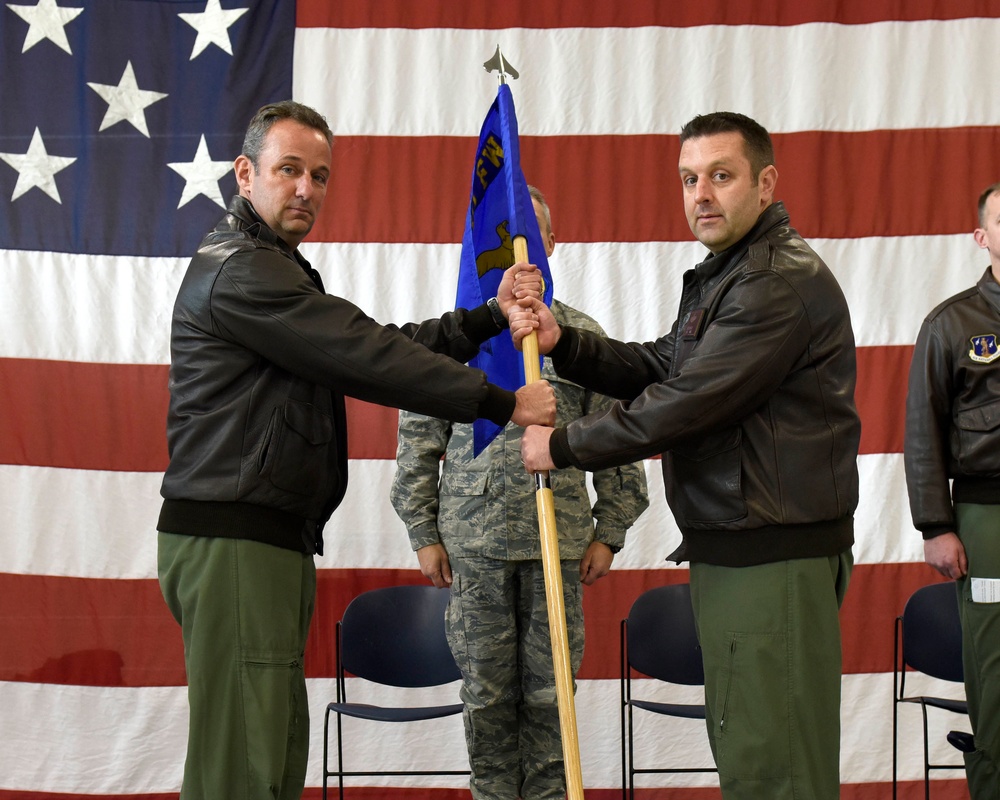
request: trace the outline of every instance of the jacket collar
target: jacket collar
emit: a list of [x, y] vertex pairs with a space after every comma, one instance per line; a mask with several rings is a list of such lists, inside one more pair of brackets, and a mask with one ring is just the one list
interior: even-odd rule
[[241, 230], [259, 240], [277, 247], [302, 268], [321, 292], [326, 292], [321, 275], [298, 251], [293, 249], [270, 228], [258, 215], [249, 200], [240, 195], [236, 195], [232, 199], [227, 210], [227, 216], [221, 221], [216, 230]]
[[1000, 314], [1000, 285], [993, 276], [991, 267], [987, 267], [984, 274], [980, 279], [977, 285], [977, 289], [994, 311]]
[[704, 282], [725, 273], [732, 267], [740, 262], [752, 243], [762, 238], [773, 229], [780, 226], [789, 224], [790, 218], [782, 202], [778, 201], [773, 203], [762, 212], [753, 226], [743, 238], [725, 250], [717, 254], [711, 254], [695, 268], [700, 279]]
[[292, 256], [296, 256], [296, 251], [292, 248], [271, 229], [259, 216], [248, 199], [240, 195], [235, 195], [231, 200], [227, 210], [228, 216], [222, 223], [233, 229], [243, 230], [256, 238], [280, 248]]

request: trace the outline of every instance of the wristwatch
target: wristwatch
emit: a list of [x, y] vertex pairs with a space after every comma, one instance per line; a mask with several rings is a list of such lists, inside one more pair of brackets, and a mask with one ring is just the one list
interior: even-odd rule
[[509, 322], [502, 312], [497, 297], [491, 297], [486, 302], [492, 317], [499, 329], [503, 330], [509, 328]]

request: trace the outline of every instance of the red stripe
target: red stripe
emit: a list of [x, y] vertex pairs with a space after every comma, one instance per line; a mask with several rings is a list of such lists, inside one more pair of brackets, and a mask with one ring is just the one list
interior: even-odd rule
[[403, 3], [392, 0], [298, 0], [297, 23], [299, 27], [362, 28], [430, 28], [493, 29], [513, 26], [527, 28], [602, 27], [639, 27], [648, 26], [689, 27], [703, 25], [776, 25], [783, 26], [829, 21], [844, 24], [857, 24], [891, 20], [909, 21], [997, 16], [996, 6], [989, 0], [912, 0], [902, 3], [891, 0], [846, 0], [833, 4], [825, 0], [755, 4], [732, 3], [727, 0], [704, 0], [698, 3], [667, 3], [654, 0], [633, 0], [627, 3], [540, 3], [533, 0], [511, 0], [499, 5], [483, 3], [443, 3], [438, 0], [413, 0]]
[[[890, 782], [881, 783], [841, 784], [840, 800], [883, 800], [892, 796], [892, 786]], [[935, 800], [969, 800], [968, 784], [965, 778], [955, 779], [939, 779], [932, 777], [932, 795]], [[899, 800], [922, 800], [925, 796], [924, 781], [900, 781], [897, 787]], [[642, 800], [653, 800], [654, 795], [644, 796]]]
[[[0, 789], [0, 800], [177, 800], [178, 793], [94, 795], [42, 793]], [[714, 787], [642, 788], [636, 787], [635, 796], [639, 800], [719, 800], [721, 796], [719, 789]], [[391, 794], [392, 800], [468, 800], [469, 789], [418, 788], [392, 787]], [[840, 800], [882, 800], [891, 794], [891, 783], [865, 783], [861, 784], [841, 784]], [[935, 800], [969, 800], [968, 788], [965, 779], [933, 780], [932, 793]], [[356, 786], [360, 779], [353, 779], [348, 783], [350, 800], [386, 800], [387, 788]], [[923, 781], [902, 781], [898, 786], [900, 800], [918, 800], [924, 797]], [[595, 789], [587, 787], [586, 800], [620, 800], [621, 789]], [[302, 794], [303, 800], [320, 800], [323, 791], [318, 787], [307, 787]], [[613, 742], [607, 742], [608, 747], [618, 746]]]
[[[892, 670], [893, 621], [912, 592], [919, 587], [939, 580], [937, 573], [923, 563], [893, 563], [889, 564], [861, 565], [855, 567], [841, 614], [844, 658], [843, 667], [845, 674], [885, 672]], [[633, 601], [644, 590], [667, 583], [687, 581], [687, 571], [625, 570], [613, 572], [585, 592], [586, 648], [580, 678], [613, 678], [619, 676], [620, 620], [626, 616]]]
[[857, 352], [857, 382], [855, 398], [862, 425], [860, 454], [893, 453], [902, 453], [905, 421], [905, 404], [909, 370], [913, 345], [898, 346], [858, 347]]
[[[840, 238], [967, 233], [976, 226], [975, 200], [992, 175], [1000, 174], [1000, 138], [995, 127], [853, 132], [809, 132], [773, 136], [779, 177], [777, 198], [785, 202], [795, 226], [805, 237]], [[677, 168], [679, 143], [674, 135], [520, 137], [523, 173], [545, 192], [553, 210], [553, 226], [560, 242], [605, 242], [688, 241], [692, 238], [683, 212]], [[476, 139], [459, 137], [341, 137], [335, 142], [332, 185], [312, 236], [312, 241], [459, 243], [464, 229]], [[426, 186], [434, 186], [434, 202], [413, 202], [426, 194]], [[977, 153], [975, 169], [969, 166], [968, 153]], [[861, 182], [844, 179], [846, 175], [864, 176]], [[594, 176], [612, 176], [597, 185]]]
[[[168, 398], [166, 365], [131, 365], [0, 358], [0, 463], [114, 471], [162, 472], [168, 464], [165, 429]], [[347, 398], [349, 455], [350, 459], [395, 458], [398, 411]], [[52, 387], [69, 387], [68, 391], [54, 391]]]
[[[185, 681], [181, 632], [166, 608], [156, 580], [87, 579], [0, 573], [0, 640], [8, 645], [0, 650], [0, 680], [83, 685], [132, 686], [184, 685]], [[892, 667], [892, 621], [914, 589], [936, 580], [936, 573], [921, 563], [900, 563], [856, 566], [842, 614], [845, 674], [890, 671]], [[618, 678], [619, 626], [635, 598], [647, 588], [688, 579], [686, 570], [617, 570], [585, 591], [586, 653], [580, 675], [584, 679]], [[316, 611], [306, 657], [307, 674], [311, 677], [332, 677], [335, 673], [333, 637], [334, 626], [350, 599], [365, 590], [389, 585], [425, 582], [417, 570], [323, 570], [319, 571]]]
[[[114, 471], [162, 472], [167, 466], [165, 423], [167, 398], [166, 366], [103, 364], [22, 359], [0, 359], [0, 463]], [[859, 348], [857, 400], [863, 423], [861, 453], [901, 453], [906, 383], [912, 346]], [[353, 459], [395, 459], [398, 411], [348, 398], [349, 457]], [[51, 391], [60, 386], [72, 387], [72, 391]]]
[[168, 397], [166, 365], [103, 364], [25, 359], [0, 359], [0, 463], [128, 471], [162, 471], [166, 465], [165, 423]]
[[[99, 364], [22, 359], [0, 359], [0, 416], [5, 428], [0, 440], [0, 463], [83, 469], [160, 472], [168, 465], [164, 429], [167, 403], [166, 366]], [[901, 452], [906, 379], [912, 346], [862, 348], [858, 350], [859, 380], [857, 398], [863, 421], [862, 453]], [[352, 459], [395, 459], [397, 410], [348, 399], [349, 455]], [[51, 386], [72, 386], [73, 392], [52, 392]]]

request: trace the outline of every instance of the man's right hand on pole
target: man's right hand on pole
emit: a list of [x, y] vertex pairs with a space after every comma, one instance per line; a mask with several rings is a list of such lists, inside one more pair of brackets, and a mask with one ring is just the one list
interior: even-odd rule
[[545, 426], [528, 426], [522, 435], [521, 444], [521, 461], [529, 473], [544, 472], [554, 469], [555, 465], [552, 460], [550, 449], [550, 441], [554, 428]]
[[515, 393], [516, 403], [511, 419], [515, 424], [524, 427], [531, 425], [553, 425], [556, 417], [556, 399], [554, 391], [548, 381], [542, 380], [520, 387]]
[[522, 340], [533, 331], [537, 332], [539, 353], [544, 355], [550, 353], [558, 342], [561, 335], [561, 330], [550, 310], [541, 300], [529, 297], [520, 299], [512, 306], [508, 315], [510, 330], [515, 346], [518, 350], [522, 349]]
[[535, 265], [524, 262], [518, 262], [506, 270], [497, 291], [497, 299], [503, 313], [509, 317], [509, 312], [516, 307], [516, 302], [523, 298], [540, 298], [544, 290], [542, 274]]

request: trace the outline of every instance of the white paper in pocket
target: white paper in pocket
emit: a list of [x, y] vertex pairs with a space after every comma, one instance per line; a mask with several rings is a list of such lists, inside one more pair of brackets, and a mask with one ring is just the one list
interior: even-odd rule
[[971, 578], [971, 589], [972, 601], [976, 603], [996, 603], [1000, 602], [1000, 579]]

